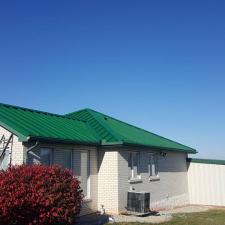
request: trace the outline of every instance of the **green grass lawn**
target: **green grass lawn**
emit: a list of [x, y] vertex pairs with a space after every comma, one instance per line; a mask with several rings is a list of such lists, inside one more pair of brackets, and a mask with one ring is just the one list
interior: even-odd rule
[[[197, 213], [178, 214], [174, 214], [172, 220], [168, 222], [157, 224], [153, 224], [156, 225], [225, 225], [225, 210], [211, 210], [209, 211]], [[147, 225], [147, 223], [117, 223], [117, 225]], [[148, 223], [148, 225], [153, 225], [152, 223]]]

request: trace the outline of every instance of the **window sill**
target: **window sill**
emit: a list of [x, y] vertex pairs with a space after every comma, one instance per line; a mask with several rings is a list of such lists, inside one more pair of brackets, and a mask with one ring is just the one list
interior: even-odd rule
[[142, 183], [143, 182], [141, 178], [133, 178], [127, 181], [131, 184], [140, 183]]
[[149, 178], [149, 181], [159, 181], [160, 179], [160, 177], [158, 176], [153, 176]]

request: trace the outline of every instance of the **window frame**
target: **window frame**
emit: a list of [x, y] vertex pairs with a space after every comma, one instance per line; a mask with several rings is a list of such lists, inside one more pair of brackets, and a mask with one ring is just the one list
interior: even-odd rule
[[[86, 187], [87, 193], [84, 197], [84, 200], [87, 201], [91, 199], [91, 179], [90, 175], [91, 177], [90, 168], [90, 150], [80, 150], [80, 155], [81, 163], [82, 165], [82, 153], [88, 154], [87, 155], [87, 178], [86, 185], [87, 185]], [[81, 178], [81, 189], [82, 187], [82, 176]], [[82, 170], [82, 166], [81, 164], [81, 168]]]
[[[148, 154], [148, 165], [149, 179], [152, 180], [159, 180], [159, 176], [158, 161], [158, 154], [153, 152], [149, 153]], [[154, 166], [154, 175], [153, 172], [153, 164]], [[154, 163], [154, 164], [152, 163], [153, 161]]]
[[[129, 179], [130, 181], [135, 180], [141, 180], [140, 164], [141, 156], [140, 152], [136, 151], [132, 151], [130, 152], [129, 153], [129, 163], [131, 171], [130, 171], [131, 173], [129, 177], [131, 178]], [[134, 154], [136, 154], [136, 160], [137, 174], [135, 177], [134, 170], [135, 163], [134, 160]]]

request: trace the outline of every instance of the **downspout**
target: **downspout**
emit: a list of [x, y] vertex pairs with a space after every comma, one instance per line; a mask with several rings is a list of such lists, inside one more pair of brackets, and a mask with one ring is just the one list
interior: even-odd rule
[[10, 152], [10, 160], [9, 165], [11, 168], [12, 162], [12, 152], [13, 146], [14, 134], [12, 137], [12, 140]]

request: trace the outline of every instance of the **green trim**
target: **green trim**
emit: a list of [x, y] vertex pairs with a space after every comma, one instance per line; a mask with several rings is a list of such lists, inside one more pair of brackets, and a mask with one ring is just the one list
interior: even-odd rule
[[187, 162], [198, 163], [208, 164], [212, 164], [225, 165], [225, 160], [208, 159], [196, 158], [187, 158]]
[[96, 144], [96, 142], [90, 141], [81, 141], [68, 139], [56, 138], [48, 137], [50, 138], [46, 137], [43, 137], [33, 136], [28, 138], [30, 139], [28, 140], [34, 141], [38, 140], [41, 141], [46, 142], [44, 141], [49, 142], [63, 143], [74, 144], [84, 145], [93, 146], [97, 146], [101, 144], [99, 143], [100, 144]]
[[112, 142], [107, 142], [107, 141], [103, 139], [101, 142], [102, 147], [103, 146], [114, 145], [123, 145], [123, 142], [122, 141]]
[[174, 151], [187, 153], [192, 154], [197, 154], [198, 152], [194, 149], [187, 150], [175, 148], [158, 147], [156, 146], [150, 145], [146, 145], [138, 144], [127, 142], [123, 142], [124, 145], [127, 146], [125, 145], [130, 146], [135, 146], [139, 147], [148, 148], [165, 151]]

